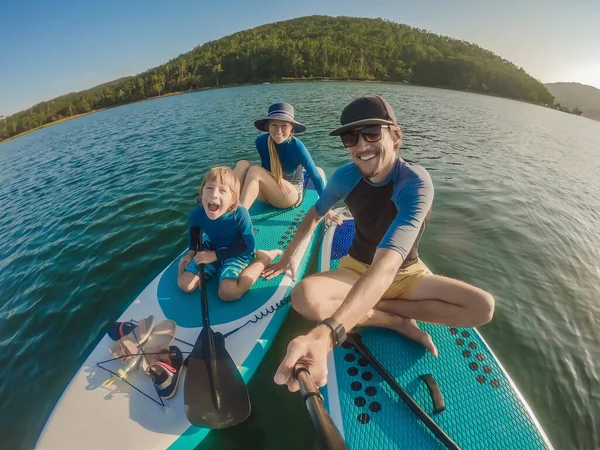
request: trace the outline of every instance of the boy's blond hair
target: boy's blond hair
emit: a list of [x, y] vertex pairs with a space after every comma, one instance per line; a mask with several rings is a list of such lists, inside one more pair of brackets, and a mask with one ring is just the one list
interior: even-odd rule
[[206, 183], [213, 182], [218, 182], [226, 185], [229, 187], [232, 194], [232, 204], [228, 211], [232, 211], [236, 209], [239, 203], [240, 189], [240, 183], [238, 178], [231, 168], [224, 166], [219, 166], [211, 169], [205, 174], [199, 190], [200, 198]]

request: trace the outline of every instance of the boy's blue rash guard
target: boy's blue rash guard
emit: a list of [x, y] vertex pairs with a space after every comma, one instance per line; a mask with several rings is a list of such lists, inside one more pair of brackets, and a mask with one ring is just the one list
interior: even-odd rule
[[210, 242], [210, 246], [216, 253], [217, 258], [220, 260], [236, 257], [245, 254], [252, 254], [255, 249], [255, 242], [251, 219], [247, 209], [240, 204], [234, 211], [227, 212], [222, 216], [214, 220], [209, 219], [202, 205], [199, 205], [190, 212], [190, 250], [197, 250], [198, 246], [200, 230], [207, 235]]
[[364, 263], [371, 264], [377, 248], [386, 248], [396, 250], [403, 258], [403, 268], [418, 260], [418, 243], [425, 226], [425, 220], [429, 218], [434, 195], [433, 183], [427, 171], [421, 166], [407, 162], [398, 157], [391, 172], [384, 181], [375, 185], [364, 179], [353, 162], [338, 168], [330, 179], [324, 191], [315, 204], [316, 213], [320, 216], [324, 216], [337, 201], [344, 200], [355, 220], [356, 233], [348, 254]]
[[[300, 140], [292, 136], [290, 139], [280, 144], [276, 144], [278, 155], [281, 163], [284, 179], [290, 181], [293, 179], [299, 165], [305, 168], [313, 182], [318, 193], [321, 194], [325, 188], [325, 184], [319, 173], [315, 164], [308, 150]], [[255, 144], [261, 159], [261, 166], [267, 170], [271, 171], [268, 143], [269, 133], [264, 133], [256, 138]]]

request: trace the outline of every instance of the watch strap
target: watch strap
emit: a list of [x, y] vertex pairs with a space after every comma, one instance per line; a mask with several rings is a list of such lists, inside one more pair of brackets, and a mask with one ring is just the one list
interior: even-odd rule
[[329, 327], [332, 331], [333, 340], [334, 348], [340, 345], [345, 341], [346, 337], [346, 331], [344, 327], [341, 323], [334, 319], [330, 317], [323, 320], [321, 323]]

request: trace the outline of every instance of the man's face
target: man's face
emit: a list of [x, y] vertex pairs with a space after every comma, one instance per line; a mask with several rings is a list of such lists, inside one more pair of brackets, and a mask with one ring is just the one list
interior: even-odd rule
[[393, 166], [396, 158], [395, 144], [397, 143], [398, 137], [391, 133], [390, 128], [386, 126], [374, 125], [351, 131], [342, 135], [342, 139], [348, 147], [349, 154], [362, 176], [372, 182], [377, 183], [384, 180], [389, 173]]

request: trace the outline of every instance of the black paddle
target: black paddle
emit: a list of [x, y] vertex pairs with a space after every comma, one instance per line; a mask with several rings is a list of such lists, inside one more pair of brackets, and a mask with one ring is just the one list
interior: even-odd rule
[[[205, 269], [204, 264], [200, 264], [200, 281], [203, 327], [190, 354], [184, 386], [184, 402], [186, 415], [190, 423], [196, 426], [212, 429], [218, 429], [230, 427], [240, 423], [247, 419], [250, 413], [250, 402], [248, 392], [242, 377], [226, 348], [224, 338], [221, 333], [215, 333], [210, 327]], [[198, 248], [203, 249], [201, 231]]]
[[323, 404], [323, 398], [311, 378], [308, 366], [305, 362], [299, 360], [294, 369], [294, 374], [300, 385], [300, 389], [303, 399], [308, 411], [317, 434], [317, 438], [320, 448], [327, 450], [347, 450], [346, 444], [325, 408]]
[[415, 401], [396, 381], [372, 354], [362, 341], [361, 336], [355, 333], [348, 333], [347, 340], [361, 356], [369, 362], [386, 382], [396, 393], [410, 408], [417, 416], [431, 431], [449, 450], [461, 450], [459, 446], [442, 430], [439, 426]]

